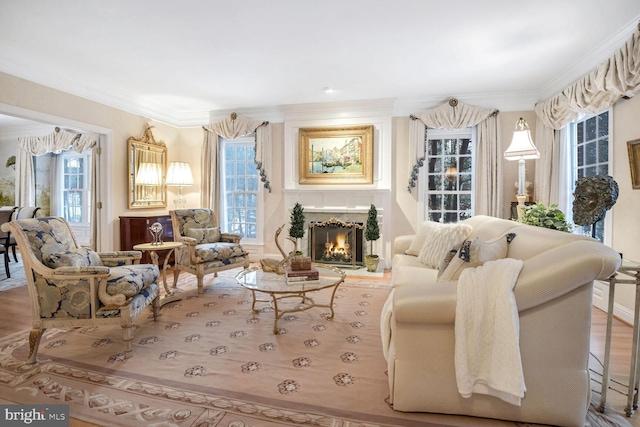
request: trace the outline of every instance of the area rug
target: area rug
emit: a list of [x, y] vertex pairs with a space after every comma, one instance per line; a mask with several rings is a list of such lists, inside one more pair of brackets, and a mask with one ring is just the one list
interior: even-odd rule
[[24, 267], [21, 261], [20, 255], [17, 253], [18, 262], [13, 261], [13, 254], [10, 255], [9, 269], [11, 277], [7, 277], [4, 273], [4, 267], [2, 267], [2, 273], [0, 273], [0, 291], [7, 290], [26, 285], [26, 280], [24, 271]]
[[[334, 320], [328, 320], [329, 310], [316, 308], [287, 315], [279, 321], [280, 334], [273, 335], [274, 312], [265, 304], [256, 315], [251, 312], [251, 293], [237, 285], [232, 276], [238, 271], [205, 280], [205, 293], [198, 296], [194, 276], [182, 275], [179, 282], [181, 300], [163, 306], [159, 322], [153, 322], [148, 311], [139, 316], [134, 342], [134, 357], [124, 360], [122, 334], [120, 327], [93, 327], [47, 330], [42, 339], [37, 365], [24, 365], [28, 352], [28, 330], [0, 340], [0, 399], [18, 403], [67, 403], [72, 417], [104, 426], [270, 426], [292, 425], [350, 427], [357, 426], [506, 426], [525, 425], [493, 420], [443, 415], [402, 413], [394, 411], [387, 405], [388, 387], [380, 341], [379, 313], [389, 291], [389, 283], [378, 280], [349, 278], [337, 291]], [[602, 414], [596, 413], [588, 426], [629, 426], [624, 423], [600, 423]], [[329, 298], [329, 290], [313, 294], [318, 303]]]

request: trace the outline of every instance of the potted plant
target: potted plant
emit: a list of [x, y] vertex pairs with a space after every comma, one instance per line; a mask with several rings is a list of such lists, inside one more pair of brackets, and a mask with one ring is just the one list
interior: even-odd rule
[[377, 211], [374, 205], [372, 203], [369, 210], [365, 228], [365, 239], [370, 241], [370, 249], [369, 254], [365, 256], [365, 264], [368, 272], [375, 272], [377, 269], [379, 261], [379, 256], [373, 253], [373, 241], [377, 240], [380, 236], [379, 226], [377, 216]]
[[298, 203], [296, 202], [291, 213], [290, 221], [291, 225], [289, 229], [289, 235], [294, 241], [295, 248], [293, 253], [297, 255], [303, 255], [298, 249], [298, 239], [303, 238], [305, 233], [304, 226], [305, 220], [303, 207]]
[[564, 213], [554, 204], [547, 207], [540, 203], [538, 203], [525, 207], [521, 216], [517, 221], [525, 224], [547, 228], [553, 229], [566, 232], [571, 232], [573, 227], [567, 223]]

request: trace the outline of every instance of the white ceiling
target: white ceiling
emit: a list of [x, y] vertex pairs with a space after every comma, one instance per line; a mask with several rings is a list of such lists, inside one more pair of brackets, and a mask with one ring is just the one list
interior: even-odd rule
[[[526, 2], [509, 0], [320, 0], [241, 0], [135, 0], [0, 0], [0, 71], [177, 126], [190, 126], [207, 123], [210, 112], [267, 109], [291, 104], [395, 98], [394, 114], [419, 112], [453, 96], [474, 105], [495, 107], [504, 110], [531, 110], [536, 102], [555, 94], [605, 60], [628, 39], [640, 20], [640, 0], [531, 0]], [[334, 93], [324, 93], [323, 87], [334, 87]]]

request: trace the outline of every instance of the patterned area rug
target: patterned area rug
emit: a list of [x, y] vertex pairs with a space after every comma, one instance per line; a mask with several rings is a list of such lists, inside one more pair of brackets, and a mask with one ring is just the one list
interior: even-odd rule
[[[259, 314], [251, 313], [251, 293], [235, 284], [234, 271], [205, 279], [205, 294], [197, 295], [194, 276], [182, 275], [178, 284], [182, 300], [163, 306], [160, 321], [153, 323], [147, 311], [139, 317], [134, 343], [134, 358], [123, 360], [122, 330], [118, 327], [95, 327], [47, 330], [41, 341], [38, 363], [32, 366], [23, 365], [28, 353], [28, 331], [3, 338], [0, 342], [0, 399], [20, 403], [68, 403], [72, 417], [104, 426], [271, 426], [294, 425], [317, 426], [513, 426], [517, 424], [492, 420], [432, 414], [412, 414], [393, 411], [387, 404], [388, 386], [380, 341], [379, 314], [389, 291], [389, 284], [382, 281], [350, 278], [337, 290], [335, 319], [329, 321], [327, 309], [316, 308], [288, 315], [279, 321], [280, 335], [273, 335], [274, 312], [264, 303]], [[588, 426], [630, 425], [625, 423], [600, 423], [601, 414], [595, 413]], [[331, 291], [323, 290], [312, 296], [319, 302], [327, 301]]]

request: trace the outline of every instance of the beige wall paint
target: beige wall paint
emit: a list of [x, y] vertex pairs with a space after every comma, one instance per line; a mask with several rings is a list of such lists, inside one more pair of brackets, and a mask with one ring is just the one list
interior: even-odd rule
[[[113, 146], [113, 156], [110, 174], [112, 185], [111, 221], [108, 225], [114, 248], [119, 248], [119, 216], [165, 213], [172, 208], [177, 189], [169, 189], [168, 208], [155, 210], [143, 209], [131, 210], [127, 209], [126, 154], [127, 139], [131, 136], [140, 137], [148, 119], [5, 74], [0, 72], [0, 103], [36, 112], [42, 116], [51, 115], [71, 123], [82, 122], [109, 129]], [[621, 100], [614, 107], [613, 150], [614, 176], [620, 187], [620, 197], [609, 215], [613, 215], [613, 247], [628, 258], [640, 260], [640, 229], [635, 218], [640, 209], [640, 190], [632, 190], [631, 185], [626, 142], [640, 137], [640, 96], [629, 100]], [[392, 174], [393, 178], [391, 211], [392, 215], [391, 237], [412, 233], [417, 229], [418, 221], [417, 195], [407, 192], [409, 172], [408, 149], [409, 117], [394, 117], [392, 121]], [[196, 185], [183, 189], [189, 206], [200, 206], [201, 158], [203, 131], [200, 127], [179, 129], [157, 122], [152, 122], [156, 139], [166, 142], [169, 160], [188, 161], [191, 165]], [[272, 123], [272, 154], [270, 172], [272, 193], [265, 193], [264, 254], [279, 254], [273, 240], [276, 229], [284, 223], [288, 227], [289, 218], [281, 216], [285, 211], [283, 187], [284, 123]], [[535, 143], [535, 113], [531, 111], [501, 112], [498, 117], [501, 151], [509, 146], [516, 120], [522, 116], [529, 123]], [[510, 203], [514, 196], [517, 177], [517, 162], [503, 161], [504, 201], [503, 217], [508, 217]], [[621, 286], [616, 300], [627, 307], [633, 307], [633, 290]], [[527, 161], [527, 178], [532, 181], [536, 161]], [[56, 120], [53, 124], [66, 125]]]

